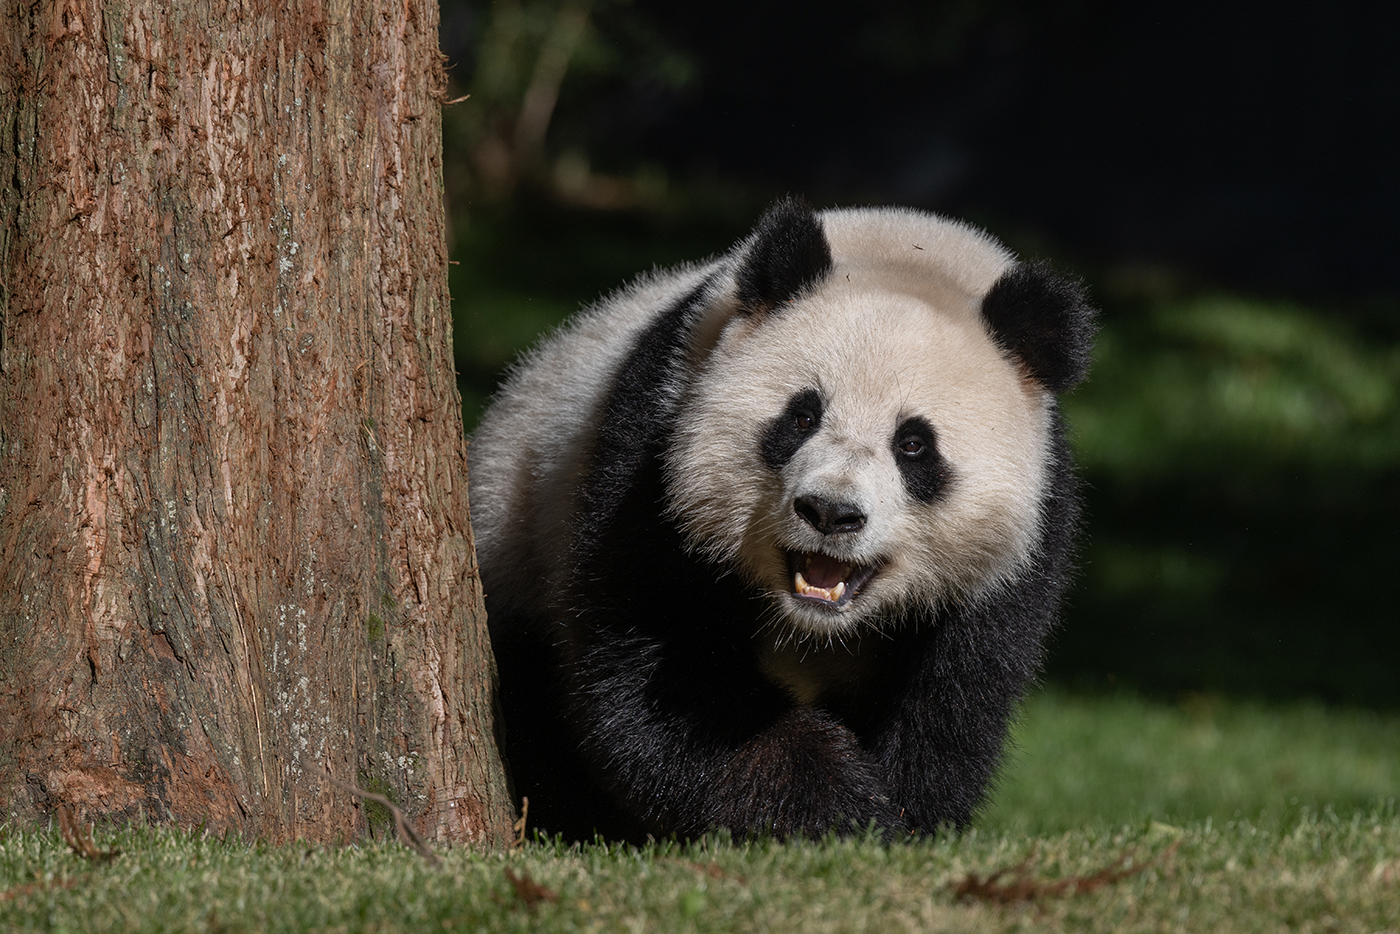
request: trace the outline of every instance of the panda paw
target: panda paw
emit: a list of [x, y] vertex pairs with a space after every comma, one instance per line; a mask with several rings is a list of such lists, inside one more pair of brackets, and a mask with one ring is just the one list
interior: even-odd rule
[[803, 708], [792, 710], [740, 748], [727, 763], [712, 801], [710, 825], [726, 827], [738, 837], [766, 833], [782, 838], [799, 834], [816, 838], [832, 832], [842, 836], [866, 831], [873, 823], [890, 840], [906, 831], [899, 810], [892, 802], [877, 764], [860, 746], [854, 734], [820, 711]]

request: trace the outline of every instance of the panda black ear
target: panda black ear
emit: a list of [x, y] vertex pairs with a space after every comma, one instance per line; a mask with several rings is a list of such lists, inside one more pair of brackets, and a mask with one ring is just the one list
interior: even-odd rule
[[821, 223], [811, 208], [800, 198], [786, 197], [774, 203], [757, 223], [754, 234], [737, 274], [738, 297], [742, 314], [760, 314], [791, 300], [818, 283], [832, 270], [832, 256]]
[[1060, 393], [1072, 388], [1082, 380], [1087, 373], [1095, 330], [1095, 311], [1088, 303], [1084, 288], [1078, 280], [1059, 275], [1046, 262], [1018, 263], [1002, 275], [983, 299], [982, 314], [998, 344], [1022, 363], [1034, 379], [1052, 392]]

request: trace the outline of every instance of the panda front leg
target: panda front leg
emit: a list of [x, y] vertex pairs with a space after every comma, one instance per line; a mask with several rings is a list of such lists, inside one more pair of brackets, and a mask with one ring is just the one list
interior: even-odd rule
[[881, 767], [846, 726], [821, 709], [797, 706], [787, 694], [765, 681], [740, 645], [664, 639], [630, 630], [592, 627], [587, 638], [573, 647], [574, 718], [585, 756], [614, 799], [653, 833], [688, 836], [721, 826], [742, 837], [771, 832], [777, 837], [855, 833], [875, 824], [893, 835], [903, 827]]
[[843, 835], [875, 825], [891, 837], [904, 828], [879, 765], [861, 747], [856, 735], [819, 708], [791, 708], [729, 756], [716, 786], [710, 823], [742, 832], [757, 828], [766, 829], [783, 838], [800, 832], [816, 837], [830, 831]]
[[988, 787], [1002, 759], [1007, 735], [1021, 701], [1041, 671], [1045, 659], [1047, 639], [1054, 628], [1068, 580], [1079, 513], [1079, 500], [1060, 421], [1055, 422], [1052, 472], [1055, 493], [1046, 500], [1041, 522], [1042, 536], [1029, 563], [1016, 580], [974, 606], [950, 606], [917, 635], [919, 643], [902, 654], [909, 668], [889, 683], [897, 686], [888, 703], [894, 715], [862, 735], [884, 768], [896, 798], [906, 805], [910, 824], [930, 831], [942, 823], [965, 827], [982, 804]]
[[892, 713], [879, 727], [863, 734], [891, 784], [893, 795], [904, 805], [909, 825], [931, 832], [943, 825], [965, 828], [980, 808], [1002, 758], [1008, 731], [1022, 697], [1039, 670], [1051, 617], [1045, 604], [1022, 603], [1013, 597], [976, 611], [955, 610], [945, 614], [935, 625], [911, 638], [907, 669], [885, 701]]

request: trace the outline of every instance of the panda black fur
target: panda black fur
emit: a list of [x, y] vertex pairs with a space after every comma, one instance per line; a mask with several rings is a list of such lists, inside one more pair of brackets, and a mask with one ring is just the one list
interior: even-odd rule
[[501, 681], [507, 755], [518, 795], [529, 795], [531, 825], [577, 839], [702, 832], [844, 833], [876, 823], [891, 833], [968, 822], [994, 772], [1013, 710], [1038, 667], [1068, 577], [1078, 514], [1076, 486], [1056, 399], [1086, 373], [1094, 320], [1080, 287], [1039, 264], [1021, 264], [990, 237], [961, 223], [902, 208], [813, 211], [787, 199], [772, 206], [749, 237], [716, 261], [653, 274], [583, 313], [519, 364], [488, 411], [470, 449], [472, 517]]

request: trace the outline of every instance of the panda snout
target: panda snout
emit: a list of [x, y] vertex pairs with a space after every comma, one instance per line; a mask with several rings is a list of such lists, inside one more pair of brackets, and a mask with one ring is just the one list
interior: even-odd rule
[[867, 517], [858, 505], [847, 502], [832, 501], [817, 495], [804, 495], [796, 498], [793, 505], [795, 513], [810, 526], [824, 535], [859, 532], [865, 525]]

